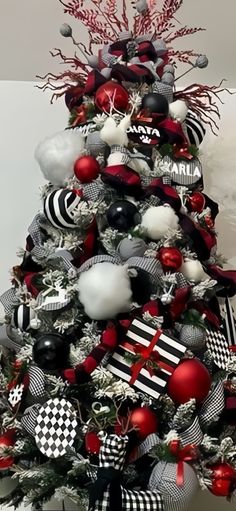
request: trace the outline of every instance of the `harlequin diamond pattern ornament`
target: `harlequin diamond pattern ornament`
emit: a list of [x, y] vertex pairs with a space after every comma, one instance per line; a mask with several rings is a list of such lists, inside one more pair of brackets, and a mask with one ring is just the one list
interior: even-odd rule
[[57, 458], [65, 454], [67, 448], [72, 446], [76, 435], [77, 422], [76, 413], [71, 404], [71, 403], [63, 399], [54, 398], [49, 400], [40, 408], [35, 429], [35, 441], [40, 451], [49, 458]]
[[215, 330], [211, 329], [212, 330], [207, 330], [206, 345], [212, 356], [215, 364], [221, 369], [226, 369], [229, 359], [230, 352], [228, 344], [226, 339], [223, 333], [219, 330]]

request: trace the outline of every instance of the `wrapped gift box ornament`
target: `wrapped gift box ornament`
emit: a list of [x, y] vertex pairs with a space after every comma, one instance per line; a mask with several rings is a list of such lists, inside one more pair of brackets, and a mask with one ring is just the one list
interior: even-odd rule
[[108, 370], [119, 378], [126, 381], [136, 389], [149, 395], [153, 398], [158, 399], [160, 395], [164, 393], [169, 378], [183, 357], [186, 351], [186, 347], [182, 345], [179, 341], [163, 331], [155, 328], [141, 318], [136, 318], [131, 324], [127, 333], [125, 341], [121, 343], [111, 357], [107, 366]]

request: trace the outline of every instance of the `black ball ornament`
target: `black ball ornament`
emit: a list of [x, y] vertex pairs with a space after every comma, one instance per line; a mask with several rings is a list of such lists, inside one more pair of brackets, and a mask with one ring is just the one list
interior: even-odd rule
[[168, 101], [164, 95], [157, 93], [149, 93], [144, 96], [142, 100], [141, 109], [144, 110], [148, 111], [151, 115], [155, 113], [155, 118], [160, 121], [164, 120], [168, 115], [169, 111], [169, 106]]
[[44, 334], [37, 339], [33, 347], [33, 357], [34, 361], [38, 367], [44, 370], [49, 370], [47, 371], [62, 369], [68, 367], [68, 359], [70, 350], [70, 346], [67, 340], [66, 340], [61, 336], [57, 334]]
[[141, 222], [141, 216], [137, 208], [134, 204], [126, 200], [122, 200], [120, 201], [115, 201], [109, 208], [107, 212], [107, 220], [109, 225], [115, 229], [119, 231], [127, 231]]

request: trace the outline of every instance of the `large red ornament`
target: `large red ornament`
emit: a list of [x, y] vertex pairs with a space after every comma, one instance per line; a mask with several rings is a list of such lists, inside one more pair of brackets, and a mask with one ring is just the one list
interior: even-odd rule
[[98, 455], [101, 447], [101, 441], [98, 436], [96, 432], [92, 431], [88, 432], [87, 432], [85, 436], [85, 443], [86, 451], [91, 454]]
[[171, 376], [168, 383], [168, 393], [172, 400], [178, 405], [186, 403], [192, 398], [196, 399], [197, 403], [201, 403], [205, 399], [209, 392], [211, 383], [210, 375], [206, 367], [197, 359], [189, 359], [180, 363]]
[[159, 261], [161, 262], [162, 266], [165, 271], [176, 271], [181, 267], [183, 260], [183, 258], [181, 252], [177, 248], [173, 247], [163, 247], [159, 250], [158, 255]]
[[[15, 440], [15, 431], [13, 430], [9, 430], [4, 434], [0, 436], [0, 451], [5, 448], [14, 446]], [[14, 458], [11, 456], [0, 456], [0, 471], [2, 470], [6, 470], [12, 466], [14, 462]]]
[[187, 207], [191, 212], [195, 212], [200, 213], [202, 212], [205, 206], [205, 198], [203, 194], [201, 192], [195, 191], [190, 195], [188, 196], [187, 203]]
[[156, 432], [158, 427], [158, 420], [155, 414], [150, 408], [146, 407], [139, 407], [132, 411], [130, 418], [130, 423], [137, 431], [137, 433], [140, 439], [145, 439], [148, 435]]
[[127, 90], [121, 85], [114, 81], [108, 81], [108, 82], [100, 86], [97, 91], [95, 95], [95, 104], [99, 109], [108, 113], [111, 111], [111, 106], [120, 111], [126, 111], [128, 107], [129, 101], [129, 95]]
[[98, 162], [94, 157], [87, 155], [81, 157], [77, 159], [74, 165], [74, 170], [75, 176], [79, 179], [81, 183], [88, 183], [92, 181], [98, 177], [100, 170], [100, 166]]
[[236, 487], [236, 471], [232, 466], [227, 463], [219, 463], [208, 467], [212, 472], [212, 477], [211, 475], [212, 483], [209, 489], [215, 496], [229, 497]]

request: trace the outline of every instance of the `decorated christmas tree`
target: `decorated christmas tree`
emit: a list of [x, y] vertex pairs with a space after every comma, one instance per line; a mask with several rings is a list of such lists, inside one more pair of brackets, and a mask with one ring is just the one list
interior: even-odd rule
[[[221, 88], [193, 83], [183, 89], [178, 87], [178, 62], [186, 64], [186, 72], [207, 67], [207, 57], [188, 50], [174, 50], [176, 39], [198, 32], [198, 28], [182, 27], [176, 17], [183, 0], [138, 0], [128, 9], [128, 1], [100, 0], [60, 0], [66, 14], [78, 19], [78, 35], [65, 22], [60, 29], [62, 36], [70, 38], [76, 50], [73, 57], [66, 57], [59, 49], [54, 52], [69, 69], [58, 75], [49, 72], [40, 88], [53, 90], [52, 100], [64, 96], [69, 115], [68, 126], [39, 143], [34, 155], [47, 182], [42, 191], [42, 208], [31, 222], [20, 264], [12, 269], [12, 287], [0, 297], [4, 308], [6, 337], [2, 340], [0, 381], [1, 395], [0, 477], [13, 479], [12, 491], [0, 501], [17, 507], [22, 501], [39, 509], [54, 496], [60, 499], [68, 497], [84, 509], [100, 511], [166, 511], [186, 509], [199, 487], [230, 499], [236, 487], [236, 390], [235, 323], [230, 299], [236, 292], [236, 272], [222, 269], [223, 259], [218, 253], [215, 222], [219, 206], [204, 192], [204, 178], [199, 147], [208, 129], [217, 135]], [[88, 45], [77, 41], [82, 25], [88, 30]]]

